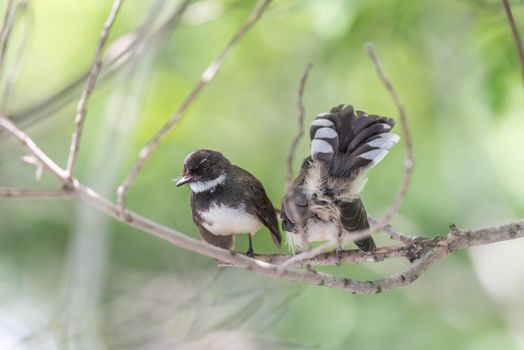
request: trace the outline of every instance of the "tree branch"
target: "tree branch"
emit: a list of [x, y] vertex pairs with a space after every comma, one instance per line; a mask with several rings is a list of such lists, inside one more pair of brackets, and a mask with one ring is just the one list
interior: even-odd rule
[[8, 47], [10, 36], [13, 28], [14, 20], [17, 8], [13, 9], [14, 4], [14, 0], [8, 0], [5, 13], [1, 31], [0, 36], [0, 77], [3, 70], [4, 62]]
[[77, 111], [75, 119], [75, 130], [72, 136], [69, 155], [67, 163], [66, 173], [70, 183], [73, 176], [74, 167], [78, 154], [81, 136], [85, 119], [87, 102], [91, 94], [95, 87], [98, 76], [102, 66], [102, 52], [110, 32], [123, 2], [123, 0], [115, 0], [108, 17], [104, 24], [98, 43], [95, 50], [95, 54], [87, 81], [77, 106]]
[[[297, 147], [304, 134], [304, 121], [305, 109], [303, 103], [303, 97], [305, 86], [309, 73], [312, 68], [312, 64], [308, 64], [304, 70], [301, 77], [297, 94], [298, 126], [298, 132], [290, 146], [286, 163], [286, 193], [289, 198], [291, 215], [296, 218], [300, 218], [296, 204], [295, 193], [293, 189], [293, 162]], [[307, 237], [305, 237], [306, 233], [303, 226], [302, 221], [297, 225], [298, 229], [298, 234], [303, 235], [304, 241], [308, 244]], [[308, 245], [307, 250], [310, 250]]]
[[203, 72], [199, 80], [179, 107], [163, 127], [159, 130], [145, 147], [139, 152], [138, 157], [127, 176], [117, 190], [117, 202], [120, 206], [123, 213], [125, 210], [125, 203], [128, 190], [141, 169], [144, 163], [150, 156], [164, 137], [168, 134], [179, 121], [183, 117], [184, 113], [207, 85], [211, 82], [220, 70], [225, 59], [229, 53], [238, 43], [261, 16], [272, 0], [260, 0], [257, 4], [249, 17], [231, 38], [225, 47]]
[[50, 158], [39, 148], [29, 136], [20, 130], [7, 118], [3, 116], [0, 116], [0, 128], [3, 129], [15, 137], [28, 152], [32, 156], [41, 163], [45, 170], [49, 171], [52, 174], [61, 182], [66, 178], [66, 172], [62, 169]]
[[[288, 265], [289, 266], [307, 267], [308, 266], [331, 266], [349, 263], [355, 264], [369, 262], [378, 262], [396, 258], [404, 258], [408, 256], [410, 249], [415, 249], [414, 244], [413, 247], [406, 245], [400, 245], [402, 246], [381, 247], [372, 252], [365, 252], [357, 249], [355, 250], [346, 250], [340, 251], [338, 257], [335, 251], [327, 252], [323, 252], [311, 258]], [[292, 255], [286, 254], [256, 254], [255, 259], [277, 265], [281, 268], [284, 264], [289, 262]]]
[[[405, 154], [404, 177], [399, 192], [381, 220], [369, 219], [374, 224], [371, 229], [352, 234], [346, 241], [360, 239], [382, 228], [392, 237], [402, 241], [404, 245], [379, 248], [372, 252], [365, 252], [354, 250], [342, 252], [340, 258], [333, 252], [322, 252], [324, 248], [338, 242], [329, 242], [297, 256], [278, 254], [257, 255], [255, 259], [205, 243], [125, 209], [125, 198], [127, 191], [146, 160], [166, 134], [173, 128], [196, 98], [219, 71], [228, 53], [257, 21], [269, 4], [271, 0], [260, 0], [250, 16], [234, 35], [223, 50], [201, 75], [200, 79], [181, 105], [164, 126], [142, 150], [130, 173], [119, 188], [117, 203], [113, 203], [94, 190], [79, 182], [74, 176], [74, 167], [78, 153], [88, 99], [94, 89], [101, 66], [101, 55], [111, 29], [123, 0], [115, 0], [108, 18], [101, 33], [89, 75], [77, 108], [76, 125], [72, 138], [67, 167], [63, 169], [41, 149], [32, 139], [5, 116], [0, 115], [0, 128], [15, 138], [27, 152], [26, 161], [53, 175], [63, 187], [63, 191], [36, 191], [0, 186], [0, 198], [64, 198], [74, 196], [104, 214], [124, 223], [167, 241], [174, 246], [219, 260], [225, 264], [252, 271], [262, 276], [294, 282], [318, 285], [342, 290], [357, 294], [374, 294], [410, 284], [422, 275], [434, 264], [454, 251], [480, 245], [524, 237], [524, 219], [502, 225], [478, 229], [459, 230], [454, 224], [447, 235], [433, 238], [416, 237], [396, 231], [387, 224], [398, 210], [405, 196], [410, 183], [413, 166], [412, 146], [405, 111], [392, 84], [382, 71], [372, 47], [368, 45], [368, 51], [380, 78], [392, 96], [399, 111], [404, 137]], [[376, 262], [395, 258], [407, 258], [412, 264], [401, 273], [373, 281], [363, 281], [316, 272], [308, 267], [314, 265], [331, 265], [343, 262], [351, 263]], [[299, 85], [298, 100], [299, 133], [292, 143], [288, 159], [287, 188], [289, 192], [293, 158], [298, 143], [303, 133], [304, 110], [302, 100], [305, 83], [310, 67], [305, 70]], [[7, 49], [5, 33], [9, 26], [6, 19], [2, 33], [2, 44]], [[8, 19], [12, 6], [12, 0], [8, 5]], [[503, 1], [507, 10], [510, 4]]]
[[398, 211], [407, 193], [411, 181], [414, 163], [411, 138], [407, 116], [405, 110], [393, 85], [384, 72], [375, 53], [373, 45], [369, 42], [366, 46], [367, 51], [375, 67], [378, 76], [391, 95], [397, 108], [400, 118], [403, 136], [404, 152], [405, 153], [403, 178], [398, 193], [384, 215], [371, 231], [374, 232], [381, 231], [394, 217]]
[[[156, 8], [153, 8], [145, 20], [138, 28], [115, 39], [106, 49], [104, 54], [103, 63], [97, 85], [103, 82], [112, 76], [121, 68], [125, 66], [129, 63], [133, 52], [140, 50], [148, 50], [154, 44], [162, 40], [166, 35], [177, 27], [189, 1], [190, 0], [184, 0], [164, 22], [157, 28], [153, 32], [149, 33], [147, 31], [154, 27], [154, 22], [160, 14]], [[67, 104], [76, 95], [76, 91], [85, 81], [89, 74], [89, 69], [74, 79], [64, 87], [47, 97], [43, 100], [12, 114], [11, 118], [17, 122], [19, 126], [28, 125], [34, 122], [35, 116], [46, 116], [55, 112]]]
[[512, 34], [517, 52], [520, 66], [521, 70], [521, 77], [524, 85], [524, 51], [520, 35], [515, 22], [512, 12], [509, 0], [502, 0], [502, 3], [505, 10], [506, 15]]
[[[390, 238], [404, 243], [411, 243], [418, 237], [403, 233], [396, 230], [390, 225], [386, 225], [383, 229], [384, 232], [387, 233]], [[368, 221], [373, 225], [378, 225], [380, 221], [377, 219], [368, 215]]]
[[283, 271], [289, 267], [298, 265], [302, 265], [308, 261], [314, 261], [316, 257], [317, 257], [323, 254], [328, 250], [334, 249], [336, 247], [343, 247], [349, 243], [364, 239], [370, 236], [372, 229], [366, 229], [361, 231], [351, 232], [351, 235], [344, 235], [343, 237], [339, 237], [337, 240], [333, 240], [327, 241], [311, 249], [305, 251], [293, 256], [290, 256], [288, 260], [279, 265], [279, 271]]
[[[404, 286], [413, 282], [435, 263], [451, 252], [473, 246], [524, 237], [524, 219], [507, 224], [475, 230], [452, 230], [447, 237], [438, 237], [434, 239], [419, 239], [421, 249], [417, 253], [415, 262], [402, 273], [393, 275], [386, 278], [373, 281], [362, 281], [321, 273], [308, 269], [304, 270], [290, 269], [280, 270], [278, 265], [251, 258], [235, 252], [222, 249], [199, 241], [174, 230], [145, 218], [131, 211], [123, 215], [118, 205], [109, 201], [92, 189], [80, 183], [74, 177], [71, 181], [75, 195], [80, 199], [106, 215], [165, 240], [178, 247], [213, 258], [243, 269], [251, 270], [260, 275], [276, 279], [323, 286], [342, 290], [357, 294], [375, 294], [384, 291]], [[30, 155], [41, 162], [46, 170], [52, 173], [63, 185], [67, 185], [70, 181], [66, 171], [62, 169], [39, 148], [25, 133], [20, 130], [7, 118], [0, 116], [0, 127], [17, 139]], [[391, 247], [378, 250], [365, 257], [363, 253], [347, 253], [348, 256], [353, 256], [355, 261], [374, 259], [380, 262], [381, 254], [385, 258], [399, 257], [403, 255], [409, 258], [409, 249], [404, 251], [402, 247]]]
[[0, 187], [0, 197], [11, 198], [16, 198], [39, 199], [59, 199], [70, 198], [74, 195], [72, 193], [64, 190], [48, 191], [28, 190], [9, 187]]
[[[18, 3], [13, 14], [12, 24], [14, 27], [15, 17], [25, 15], [27, 19], [22, 36], [19, 43], [18, 47], [13, 55], [13, 62], [12, 66], [3, 79], [2, 93], [0, 97], [0, 113], [5, 114], [8, 112], [9, 106], [9, 100], [11, 93], [12, 85], [20, 71], [23, 64], [23, 54], [29, 40], [30, 32], [30, 26], [32, 23], [32, 17], [29, 11], [28, 1], [25, 0]], [[0, 75], [1, 75], [4, 58], [0, 58]], [[0, 55], [7, 54], [5, 52]], [[5, 50], [7, 50], [6, 46]]]

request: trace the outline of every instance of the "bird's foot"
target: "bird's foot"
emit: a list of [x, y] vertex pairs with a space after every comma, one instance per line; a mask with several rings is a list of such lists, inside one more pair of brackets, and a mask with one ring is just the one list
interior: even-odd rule
[[247, 250], [246, 255], [249, 257], [253, 258], [255, 254], [254, 255], [254, 251], [252, 247], [251, 247]]

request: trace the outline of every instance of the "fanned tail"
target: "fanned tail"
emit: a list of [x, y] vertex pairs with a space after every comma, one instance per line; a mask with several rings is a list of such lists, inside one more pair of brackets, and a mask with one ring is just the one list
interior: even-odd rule
[[[355, 111], [351, 105], [338, 105], [329, 112], [319, 114], [313, 121], [310, 128], [311, 156], [304, 160], [301, 171], [294, 184], [295, 210], [291, 209], [290, 197], [286, 194], [283, 199], [281, 215], [283, 228], [287, 233], [289, 247], [303, 248], [302, 236], [297, 235], [297, 224], [307, 224], [313, 210], [316, 222], [324, 222], [328, 227], [333, 220], [339, 218], [344, 230], [348, 232], [364, 231], [369, 228], [366, 211], [359, 195], [365, 183], [367, 171], [379, 163], [399, 140], [399, 136], [390, 132], [395, 124], [392, 119], [376, 115], [369, 115], [360, 111]], [[372, 236], [355, 242], [362, 251], [371, 251], [375, 249], [375, 243]], [[331, 232], [325, 235], [332, 236]], [[326, 240], [334, 237], [325, 237]]]
[[375, 115], [368, 115], [360, 111], [355, 112], [351, 105], [340, 105], [331, 109], [330, 113], [320, 113], [310, 126], [311, 150], [311, 158], [316, 162], [324, 163], [328, 170], [328, 175], [336, 177], [354, 177], [362, 175], [381, 161], [398, 141], [399, 136], [390, 132], [395, 124], [392, 119]]

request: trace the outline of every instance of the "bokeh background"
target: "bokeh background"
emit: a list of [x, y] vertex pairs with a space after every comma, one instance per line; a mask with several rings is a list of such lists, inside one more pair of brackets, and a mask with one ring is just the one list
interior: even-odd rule
[[[308, 121], [338, 103], [348, 103], [368, 112], [398, 117], [394, 104], [378, 79], [363, 46], [373, 41], [382, 65], [396, 87], [408, 114], [412, 130], [416, 165], [411, 189], [393, 225], [400, 230], [427, 236], [447, 233], [450, 222], [465, 228], [500, 224], [524, 216], [524, 92], [512, 39], [501, 4], [495, 0], [423, 1], [407, 0], [275, 0], [259, 22], [232, 52], [220, 73], [148, 161], [129, 193], [128, 206], [145, 216], [196, 237], [190, 214], [188, 188], [176, 188], [170, 179], [180, 174], [184, 155], [197, 148], [217, 149], [258, 177], [277, 206], [284, 191], [285, 161], [291, 140], [296, 132], [296, 96], [299, 77], [307, 63], [314, 64], [304, 97]], [[524, 241], [512, 241], [458, 252], [442, 261], [411, 286], [373, 296], [356, 296], [336, 290], [271, 280], [232, 268], [216, 268], [212, 260], [174, 247], [159, 239], [117, 223], [73, 199], [51, 200], [0, 199], [0, 349], [445, 349], [524, 349]], [[182, 3], [177, 0], [126, 0], [110, 37], [110, 58], [90, 103], [77, 169], [78, 178], [112, 199], [140, 149], [166, 121], [256, 3], [251, 0], [192, 0], [178, 24], [159, 31]], [[0, 108], [34, 138], [59, 164], [65, 166], [76, 106], [82, 86], [72, 84], [88, 71], [100, 30], [110, 8], [111, 1], [15, 0], [20, 5], [1, 79]], [[372, 173], [363, 195], [369, 213], [380, 217], [397, 191], [402, 174], [403, 147], [397, 146]], [[22, 163], [20, 146], [2, 134], [0, 138], [0, 186], [51, 189], [59, 187], [48, 174], [36, 183], [34, 168]], [[325, 268], [331, 272], [357, 278], [380, 278], [406, 267], [408, 262], [400, 261]], [[256, 252], [276, 252], [267, 232], [261, 232], [254, 239]], [[512, 1], [518, 26], [524, 31], [524, 1]], [[137, 37], [142, 42], [116, 61], [113, 56]], [[303, 139], [298, 151], [299, 158], [308, 154], [308, 141]], [[246, 237], [237, 238], [237, 250], [246, 250]], [[376, 238], [380, 244], [392, 243], [381, 234]]]

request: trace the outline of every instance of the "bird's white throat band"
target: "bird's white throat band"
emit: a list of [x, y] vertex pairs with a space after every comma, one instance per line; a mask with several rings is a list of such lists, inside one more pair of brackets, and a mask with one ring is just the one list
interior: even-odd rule
[[225, 182], [226, 176], [227, 175], [223, 174], [215, 179], [203, 182], [201, 181], [193, 182], [189, 183], [190, 186], [193, 192], [198, 193], [208, 191], [214, 191], [217, 186], [222, 184]]

